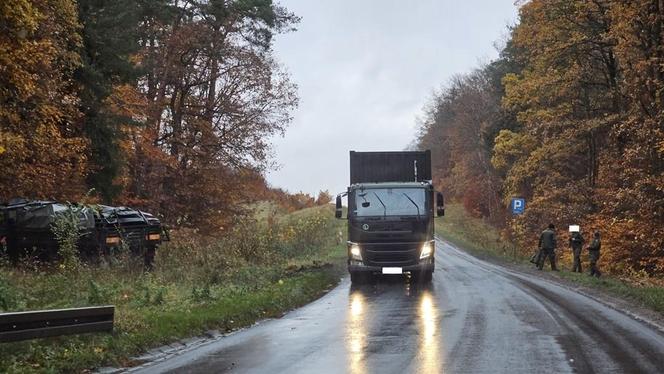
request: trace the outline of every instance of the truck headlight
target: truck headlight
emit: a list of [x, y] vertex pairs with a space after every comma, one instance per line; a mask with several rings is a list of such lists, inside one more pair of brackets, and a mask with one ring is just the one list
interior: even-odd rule
[[432, 242], [425, 242], [422, 246], [420, 257], [420, 259], [423, 259], [429, 257], [433, 254], [434, 250], [434, 243]]
[[120, 237], [116, 236], [110, 236], [106, 238], [106, 244], [109, 245], [119, 245], [120, 243]]
[[360, 247], [358, 244], [354, 243], [353, 242], [350, 246], [349, 251], [352, 259], [362, 261], [362, 259]]

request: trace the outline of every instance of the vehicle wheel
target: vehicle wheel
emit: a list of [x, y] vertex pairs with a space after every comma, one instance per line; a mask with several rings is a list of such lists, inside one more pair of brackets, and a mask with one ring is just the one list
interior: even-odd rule
[[10, 260], [12, 264], [16, 265], [19, 262], [20, 256], [19, 250], [16, 247], [9, 245], [7, 247], [7, 253]]
[[433, 271], [429, 270], [430, 271], [426, 271], [423, 276], [423, 281], [426, 283], [431, 283], [432, 281], [433, 275]]
[[367, 279], [366, 275], [361, 272], [350, 272], [351, 283], [354, 285], [357, 285], [366, 283]]
[[423, 283], [427, 284], [432, 282], [433, 272], [434, 271], [428, 270], [426, 271], [421, 271], [414, 274], [413, 280], [414, 280], [419, 283]]
[[154, 259], [155, 255], [155, 248], [149, 248], [145, 251], [144, 258], [144, 267], [146, 271], [150, 271], [153, 270]]

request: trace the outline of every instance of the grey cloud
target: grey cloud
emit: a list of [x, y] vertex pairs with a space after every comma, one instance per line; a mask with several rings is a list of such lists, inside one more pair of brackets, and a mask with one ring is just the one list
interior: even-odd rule
[[315, 1], [311, 0], [285, 0], [280, 3], [303, 18], [298, 31], [276, 37], [275, 48], [277, 59], [284, 65], [299, 86], [300, 106], [294, 113], [294, 121], [283, 138], [273, 138], [275, 156], [280, 169], [269, 173], [268, 180], [272, 185], [290, 190], [314, 193], [323, 188], [335, 193], [343, 191], [348, 181], [348, 150], [403, 150], [414, 138], [417, 118], [432, 91], [454, 75], [472, 70], [480, 60], [489, 60], [497, 55], [493, 43], [503, 35], [506, 25], [515, 22], [517, 10], [511, 1], [449, 1], [417, 0], [410, 1], [358, 0]]

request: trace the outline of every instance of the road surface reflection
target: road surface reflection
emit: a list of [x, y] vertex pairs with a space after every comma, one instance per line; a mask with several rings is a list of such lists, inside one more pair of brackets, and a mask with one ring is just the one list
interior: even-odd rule
[[364, 354], [366, 346], [367, 326], [364, 319], [366, 311], [365, 298], [363, 294], [359, 292], [353, 292], [350, 296], [349, 321], [347, 325], [347, 346], [350, 368], [350, 373], [365, 373], [365, 368]]
[[385, 363], [380, 361], [387, 360], [394, 353], [411, 353], [412, 361], [394, 362], [393, 370], [400, 366], [407, 371], [439, 373], [442, 369], [443, 361], [441, 346], [441, 335], [439, 330], [441, 313], [432, 292], [433, 286], [412, 285], [399, 279], [387, 281], [381, 280], [374, 284], [352, 287], [349, 294], [346, 330], [346, 349], [348, 360], [348, 371], [354, 374], [373, 372]]
[[439, 312], [434, 298], [429, 290], [426, 290], [421, 293], [419, 303], [420, 340], [418, 356], [419, 360], [418, 364], [419, 368], [419, 372], [433, 373], [440, 372], [442, 362], [441, 351], [439, 345], [440, 336], [439, 335]]

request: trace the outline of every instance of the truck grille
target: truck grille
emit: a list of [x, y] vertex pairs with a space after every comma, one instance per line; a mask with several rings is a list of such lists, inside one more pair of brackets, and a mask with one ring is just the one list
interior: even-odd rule
[[145, 235], [143, 229], [134, 229], [130, 230], [126, 230], [121, 234], [123, 234], [123, 238], [128, 245], [132, 250], [136, 250], [142, 246], [143, 239]]
[[379, 244], [363, 245], [363, 253], [362, 253], [365, 264], [371, 266], [398, 266], [402, 267], [417, 264], [419, 259], [419, 251], [417, 243], [407, 243], [405, 244]]

